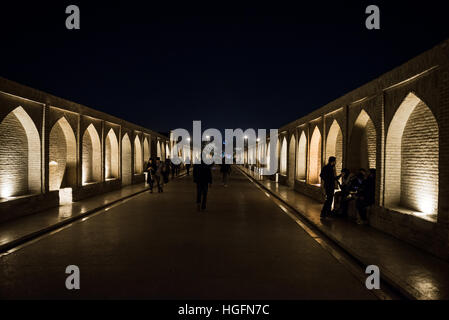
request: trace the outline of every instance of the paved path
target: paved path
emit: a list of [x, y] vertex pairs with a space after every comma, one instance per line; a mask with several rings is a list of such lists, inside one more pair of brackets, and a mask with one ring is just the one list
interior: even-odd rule
[[[139, 298], [162, 299], [376, 299], [374, 295], [365, 288], [364, 284], [351, 273], [301, 228], [270, 199], [235, 169], [227, 189], [216, 182], [210, 191], [207, 212], [197, 212], [194, 200], [194, 186], [189, 176], [170, 182], [163, 194], [144, 193], [84, 221], [77, 222], [59, 232], [48, 235], [9, 254], [0, 257], [0, 298]], [[81, 273], [81, 290], [71, 291], [65, 289], [65, 267], [72, 264], [79, 266]], [[219, 179], [215, 171], [215, 182]]]

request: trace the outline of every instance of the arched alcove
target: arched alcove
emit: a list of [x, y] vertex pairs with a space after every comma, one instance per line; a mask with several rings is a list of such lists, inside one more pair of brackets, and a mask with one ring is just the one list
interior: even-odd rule
[[289, 147], [288, 152], [288, 182], [289, 186], [294, 186], [295, 174], [296, 157], [295, 159], [296, 140], [295, 135], [292, 135], [290, 139]]
[[339, 125], [335, 119], [330, 128], [327, 136], [326, 147], [326, 155], [325, 160], [327, 161], [329, 157], [333, 156], [337, 158], [336, 167], [337, 176], [341, 172], [343, 160], [342, 161], [343, 153], [343, 137], [341, 129]]
[[321, 134], [318, 126], [315, 126], [311, 139], [310, 143], [309, 162], [309, 184], [316, 185], [320, 185], [321, 183], [320, 179], [321, 163], [322, 163], [321, 156]]
[[376, 169], [376, 130], [373, 122], [365, 110], [362, 110], [356, 120], [353, 127], [351, 134], [347, 158], [348, 168], [353, 172], [357, 172], [360, 168], [369, 169]]
[[269, 171], [271, 167], [270, 163], [271, 159], [270, 151], [271, 152], [270, 142], [269, 141], [267, 146], [266, 153], [266, 166], [268, 171]]
[[87, 184], [101, 181], [101, 169], [102, 165], [101, 150], [101, 144], [99, 136], [93, 124], [90, 124], [85, 131], [83, 135], [82, 146], [82, 183]]
[[148, 139], [145, 136], [144, 143], [144, 148], [143, 146], [144, 152], [144, 162], [145, 166], [147, 164], [150, 157], [150, 152]]
[[105, 154], [105, 179], [115, 179], [119, 177], [119, 149], [118, 140], [116, 135], [113, 129], [110, 129], [106, 137]]
[[140, 137], [136, 136], [134, 142], [134, 172], [135, 174], [139, 174], [142, 173], [143, 169], [142, 168], [142, 149], [140, 141]]
[[122, 185], [127, 185], [131, 184], [132, 180], [132, 167], [131, 169], [132, 159], [131, 142], [129, 138], [128, 134], [125, 134], [122, 139], [122, 153], [121, 157], [122, 177]]
[[286, 175], [287, 173], [287, 141], [285, 137], [282, 140], [282, 142], [280, 152], [280, 174], [282, 175]]
[[158, 156], [161, 160], [162, 159], [161, 146], [160, 141], [157, 141], [157, 158]]
[[302, 131], [299, 141], [298, 145], [297, 156], [297, 179], [304, 182], [306, 181], [306, 177], [307, 149], [307, 139], [304, 131]]
[[41, 193], [41, 146], [39, 133], [33, 121], [27, 113], [22, 107], [17, 107], [4, 118], [0, 125], [0, 198], [4, 198], [24, 195], [32, 193]]
[[439, 130], [437, 122], [431, 111], [425, 103], [414, 94], [410, 92], [401, 104], [395, 114], [389, 126], [386, 144], [385, 179], [385, 206], [392, 208], [403, 208], [429, 215], [436, 215], [438, 211], [439, 168]]
[[58, 120], [50, 131], [49, 150], [49, 187], [50, 191], [62, 189], [68, 187], [76, 187], [76, 139], [72, 128], [64, 116]]

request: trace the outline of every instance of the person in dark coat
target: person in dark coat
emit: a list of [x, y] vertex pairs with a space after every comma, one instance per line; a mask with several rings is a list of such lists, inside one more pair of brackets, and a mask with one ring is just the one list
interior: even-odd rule
[[362, 183], [358, 193], [357, 194], [356, 206], [359, 214], [359, 218], [357, 222], [359, 224], [368, 224], [367, 215], [367, 209], [373, 205], [375, 201], [375, 185], [376, 169], [370, 169], [368, 177], [362, 181]]
[[228, 177], [231, 171], [231, 166], [229, 164], [223, 163], [221, 166], [220, 170], [222, 174], [222, 182], [225, 188], [226, 186], [227, 188], [228, 178]]
[[201, 164], [195, 164], [193, 168], [193, 179], [197, 186], [197, 195], [196, 202], [199, 210], [206, 210], [207, 195], [209, 186], [212, 184], [212, 179], [211, 166], [206, 164], [202, 160]]
[[191, 158], [187, 157], [185, 163], [186, 173], [187, 171], [187, 176], [190, 176], [190, 169], [191, 165], [190, 163], [190, 159]]
[[334, 197], [336, 178], [335, 171], [336, 157], [330, 157], [328, 164], [323, 167], [320, 174], [321, 180], [321, 186], [325, 194], [325, 201], [321, 213], [321, 219], [326, 218], [331, 213], [331, 209]]
[[147, 173], [147, 183], [148, 183], [150, 188], [150, 192], [153, 193], [154, 179], [155, 170], [155, 166], [154, 162], [152, 158], [149, 158], [149, 160], [146, 166], [145, 170]]

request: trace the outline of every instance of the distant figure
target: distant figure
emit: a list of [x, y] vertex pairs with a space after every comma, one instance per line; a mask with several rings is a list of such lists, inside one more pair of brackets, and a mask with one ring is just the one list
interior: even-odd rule
[[146, 166], [145, 170], [147, 173], [147, 183], [148, 183], [150, 188], [150, 192], [153, 193], [154, 178], [155, 170], [155, 165], [152, 158], [149, 158], [148, 162]]
[[227, 187], [228, 180], [228, 176], [230, 175], [231, 170], [231, 166], [229, 164], [223, 163], [220, 170], [222, 174], [222, 182], [225, 188], [226, 187]]
[[166, 185], [169, 181], [170, 167], [171, 163], [170, 159], [166, 159], [164, 163], [162, 164], [162, 168], [161, 172], [162, 172], [163, 181]]
[[195, 164], [193, 168], [193, 176], [194, 182], [197, 186], [197, 197], [196, 201], [198, 209], [205, 211], [206, 207], [208, 188], [212, 183], [212, 178], [211, 167], [202, 161], [201, 164]]
[[368, 224], [367, 215], [367, 209], [374, 204], [375, 200], [375, 191], [376, 169], [370, 169], [368, 176], [363, 180], [360, 188], [357, 194], [356, 206], [358, 211], [358, 219], [357, 224]]
[[321, 180], [321, 187], [324, 192], [325, 196], [325, 201], [321, 213], [321, 219], [325, 219], [331, 213], [331, 209], [334, 197], [336, 177], [335, 172], [336, 157], [330, 157], [328, 164], [323, 167], [320, 174]]
[[190, 163], [190, 159], [188, 156], [185, 161], [185, 169], [186, 167], [187, 176], [191, 175], [190, 174], [190, 169], [191, 165]]

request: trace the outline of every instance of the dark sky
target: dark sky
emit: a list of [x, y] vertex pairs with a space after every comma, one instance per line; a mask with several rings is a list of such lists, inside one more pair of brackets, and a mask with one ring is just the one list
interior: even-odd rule
[[[157, 131], [165, 131], [180, 127], [190, 129], [194, 120], [203, 120], [203, 127], [226, 128], [277, 128], [302, 116], [405, 62], [449, 37], [449, 1], [422, 1], [414, 3], [409, 1], [328, 1], [315, 1], [308, 5], [294, 0], [295, 5], [276, 1], [247, 3], [212, 0], [207, 2], [185, 1], [179, 3], [171, 1], [123, 1], [120, 5], [109, 2], [60, 1], [55, 5], [40, 3], [31, 4], [16, 2], [12, 8], [2, 3], [0, 14], [0, 76], [103, 111]], [[81, 11], [81, 31], [70, 31], [65, 28], [65, 7], [70, 4], [78, 4]], [[370, 31], [365, 28], [365, 8], [370, 4], [377, 4], [381, 11], [381, 31]]]

